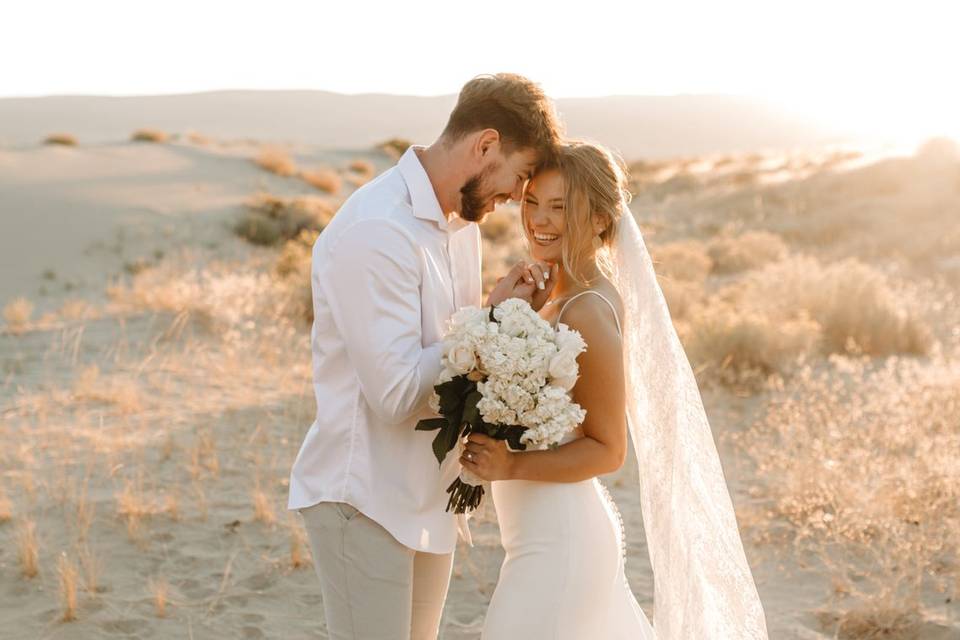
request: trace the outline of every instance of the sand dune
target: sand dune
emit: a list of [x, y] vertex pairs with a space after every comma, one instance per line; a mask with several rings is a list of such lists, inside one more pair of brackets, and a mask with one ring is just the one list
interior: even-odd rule
[[[319, 198], [333, 207], [353, 189], [351, 162], [362, 159], [381, 171], [394, 161], [355, 136], [356, 149], [326, 150], [333, 138], [283, 145], [285, 118], [258, 105], [262, 125], [245, 131], [283, 149], [297, 170], [322, 168], [344, 178], [337, 194], [319, 190], [296, 174], [285, 177], [256, 166], [262, 143], [218, 138], [238, 135], [251, 123], [238, 115], [233, 133], [211, 126], [202, 145], [180, 137], [169, 144], [131, 143], [128, 135], [140, 125], [170, 126], [188, 119], [174, 98], [159, 108], [168, 121], [127, 113], [123, 132], [96, 122], [88, 132], [41, 112], [22, 148], [0, 151], [0, 328], [0, 636], [14, 638], [184, 637], [205, 638], [323, 638], [322, 605], [299, 524], [284, 513], [287, 472], [315, 409], [309, 382], [309, 327], [296, 303], [305, 293], [295, 244], [253, 245], [232, 230], [252, 194]], [[947, 420], [960, 410], [960, 319], [955, 302], [960, 288], [960, 160], [948, 147], [933, 145], [917, 155], [878, 161], [827, 153], [715, 155], [633, 163], [635, 209], [668, 287], [676, 320], [699, 375], [773, 639], [859, 638], [890, 628], [885, 637], [957, 638], [957, 546], [945, 534], [956, 521], [959, 443]], [[494, 513], [488, 503], [474, 525], [475, 548], [459, 547], [441, 637], [447, 640], [477, 638], [502, 558]], [[652, 611], [652, 582], [631, 458], [621, 471], [605, 479], [623, 515], [628, 536], [628, 577], [644, 609]], [[484, 226], [487, 281], [523, 252], [516, 235], [515, 210], [505, 207]], [[76, 568], [74, 621], [62, 621], [70, 599], [57, 565]], [[77, 147], [37, 146], [51, 127], [79, 135]], [[706, 332], [740, 347], [721, 353], [693, 348]], [[899, 339], [914, 329], [925, 336], [912, 353]], [[911, 439], [927, 443], [923, 459], [912, 459]], [[839, 287], [833, 297], [806, 295], [826, 284]], [[829, 407], [838, 428], [829, 429], [816, 407]], [[10, 307], [18, 296], [35, 305], [30, 314]], [[783, 357], [765, 359], [756, 345], [767, 345]], [[390, 128], [368, 132], [376, 140], [401, 132]], [[23, 574], [35, 548], [37, 576]], [[211, 111], [229, 95], [207, 95]], [[803, 304], [807, 319], [787, 313]], [[837, 396], [841, 382], [853, 395]], [[857, 256], [861, 268], [841, 262]]]

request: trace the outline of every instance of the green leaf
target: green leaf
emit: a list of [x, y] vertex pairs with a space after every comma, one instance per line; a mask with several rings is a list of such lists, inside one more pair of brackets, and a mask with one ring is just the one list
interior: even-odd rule
[[469, 388], [473, 383], [464, 376], [457, 376], [451, 380], [439, 385], [435, 385], [435, 390], [439, 397], [440, 413], [449, 420], [455, 417], [455, 422], [459, 423], [461, 414], [463, 409], [463, 402]]
[[520, 442], [520, 438], [526, 428], [519, 426], [508, 426], [503, 429], [501, 438], [507, 441], [511, 449], [516, 450], [526, 450], [526, 445]]
[[444, 418], [433, 418], [421, 420], [416, 424], [415, 430], [420, 431], [431, 431], [442, 428], [447, 425], [447, 420]]
[[456, 446], [461, 430], [460, 426], [455, 426], [445, 421], [445, 423], [439, 430], [432, 443], [432, 449], [440, 465], [448, 453]]
[[478, 402], [483, 398], [482, 394], [478, 390], [473, 390], [465, 398], [461, 421], [468, 423], [472, 426], [474, 431], [480, 431], [482, 421], [482, 417], [477, 407]]

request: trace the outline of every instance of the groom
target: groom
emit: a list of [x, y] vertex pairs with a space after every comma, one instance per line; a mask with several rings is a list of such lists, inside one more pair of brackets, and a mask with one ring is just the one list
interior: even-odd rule
[[[441, 370], [442, 338], [448, 318], [460, 307], [482, 304], [479, 222], [500, 202], [519, 199], [523, 183], [559, 141], [560, 130], [553, 104], [533, 82], [515, 74], [476, 77], [465, 85], [439, 139], [428, 147], [411, 146], [395, 166], [351, 195], [314, 244], [312, 254], [313, 327], [311, 337], [317, 413], [292, 467], [288, 508], [299, 511], [304, 518], [322, 594], [330, 640], [435, 640], [450, 577], [459, 522], [446, 510], [448, 486], [460, 471], [456, 455], [449, 455], [439, 468], [430, 447], [434, 434], [413, 429], [420, 418], [435, 417], [425, 403]], [[517, 296], [530, 300], [535, 288], [520, 264], [498, 283], [487, 304]], [[543, 304], [552, 282], [533, 296], [534, 305]]]

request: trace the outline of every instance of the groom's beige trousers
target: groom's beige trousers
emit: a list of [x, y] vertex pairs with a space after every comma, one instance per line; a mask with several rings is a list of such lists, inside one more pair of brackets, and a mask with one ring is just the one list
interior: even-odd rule
[[434, 554], [416, 551], [403, 545], [381, 526], [347, 503], [322, 502], [300, 510], [309, 537], [315, 568], [320, 581], [329, 640], [436, 640], [451, 573], [453, 554]]

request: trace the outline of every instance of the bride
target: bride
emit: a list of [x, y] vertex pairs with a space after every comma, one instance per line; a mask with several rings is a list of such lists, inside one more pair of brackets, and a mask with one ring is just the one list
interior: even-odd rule
[[[472, 433], [460, 459], [464, 468], [490, 483], [506, 554], [484, 624], [482, 640], [713, 640], [767, 639], [764, 614], [744, 552], [723, 473], [693, 374], [674, 330], [644, 242], [629, 208], [625, 170], [611, 153], [598, 145], [572, 142], [561, 147], [555, 159], [540, 169], [525, 188], [521, 209], [524, 230], [533, 258], [552, 267], [530, 266], [536, 279], [555, 278], [550, 297], [539, 313], [553, 325], [561, 321], [582, 334], [588, 348], [578, 359], [581, 375], [571, 393], [586, 412], [586, 420], [555, 450], [513, 452], [503, 442]], [[622, 521], [611, 497], [597, 477], [620, 469], [626, 457], [628, 431], [638, 460], [641, 506], [654, 580], [654, 610], [652, 626], [631, 591], [625, 575], [625, 545]]]

